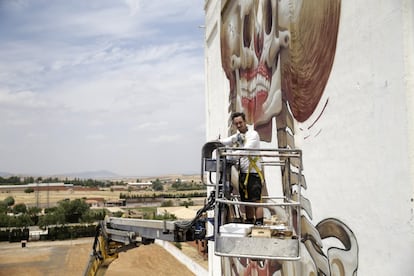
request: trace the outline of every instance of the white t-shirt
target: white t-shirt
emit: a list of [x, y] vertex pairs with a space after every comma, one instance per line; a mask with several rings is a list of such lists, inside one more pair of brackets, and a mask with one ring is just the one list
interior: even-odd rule
[[[260, 138], [257, 132], [252, 128], [248, 126], [248, 130], [245, 134], [238, 132], [231, 136], [226, 138], [220, 139], [220, 142], [227, 146], [232, 146], [240, 148], [260, 149]], [[241, 156], [240, 159], [240, 168], [241, 172], [247, 173], [249, 169], [249, 164], [250, 164], [248, 156]], [[258, 158], [256, 162], [257, 167], [261, 170], [261, 165]], [[251, 166], [250, 173], [257, 173], [254, 167], [255, 166]], [[251, 158], [256, 158], [252, 156]]]

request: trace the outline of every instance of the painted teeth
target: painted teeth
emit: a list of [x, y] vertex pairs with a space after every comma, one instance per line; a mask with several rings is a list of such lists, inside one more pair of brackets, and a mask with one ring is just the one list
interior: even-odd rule
[[240, 86], [241, 96], [244, 97], [251, 98], [255, 96], [259, 91], [269, 91], [270, 83], [265, 77], [261, 75], [257, 75], [253, 80], [249, 81], [248, 81], [244, 78], [240, 79]]

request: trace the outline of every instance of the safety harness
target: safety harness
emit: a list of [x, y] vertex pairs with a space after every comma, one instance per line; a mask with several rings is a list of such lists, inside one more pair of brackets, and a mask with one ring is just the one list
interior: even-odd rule
[[249, 167], [243, 184], [244, 186], [244, 190], [245, 198], [249, 198], [248, 197], [247, 185], [251, 169], [254, 168], [260, 178], [262, 183], [264, 183], [264, 178], [263, 173], [259, 168], [256, 163], [259, 158], [257, 156], [253, 158], [249, 156], [248, 158], [249, 160]]

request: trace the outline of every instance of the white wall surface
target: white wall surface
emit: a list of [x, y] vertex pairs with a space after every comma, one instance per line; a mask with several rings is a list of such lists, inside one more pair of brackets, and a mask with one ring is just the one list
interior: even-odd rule
[[[305, 175], [308, 188], [304, 193], [312, 204], [314, 224], [327, 217], [338, 218], [351, 228], [359, 243], [358, 275], [414, 275], [414, 230], [413, 207], [414, 171], [414, 5], [412, 0], [343, 0], [341, 6], [340, 27], [334, 65], [321, 104], [329, 102], [322, 116], [311, 129], [297, 134], [295, 143], [303, 150]], [[211, 32], [215, 25], [220, 23], [220, 1], [206, 1], [206, 72], [207, 140], [216, 139], [218, 134], [225, 135], [227, 131], [228, 109], [228, 82], [221, 67], [219, 25], [216, 28], [216, 33]], [[319, 107], [312, 118], [299, 126], [306, 129], [318, 114]], [[211, 270], [217, 269], [218, 259], [214, 258], [210, 265]]]
[[[206, 93], [206, 141], [216, 140], [220, 134], [223, 138], [227, 133], [227, 117], [228, 97], [229, 93], [228, 88], [228, 82], [224, 72], [221, 67], [220, 48], [220, 22], [221, 1], [205, 0], [206, 17], [205, 22], [205, 49]], [[208, 244], [209, 275], [221, 275], [220, 258], [214, 255], [214, 242], [209, 241]], [[214, 216], [214, 212], [210, 212], [208, 216]], [[208, 195], [211, 190], [208, 190]], [[214, 230], [210, 229], [211, 233]]]
[[413, 52], [409, 55], [405, 54], [405, 34], [414, 30], [404, 30], [403, 13], [401, 1], [343, 1], [337, 50], [333, 69], [325, 92], [330, 100], [322, 118], [318, 121], [317, 128], [321, 131], [318, 136], [309, 138], [302, 143], [306, 179], [308, 184], [307, 196], [312, 201], [315, 222], [327, 217], [337, 217], [347, 224], [355, 233], [359, 244], [359, 275], [414, 275], [414, 236], [412, 211], [413, 185], [412, 173], [413, 159], [413, 148], [410, 144], [410, 134], [412, 137], [412, 110], [408, 96], [412, 90], [412, 84], [407, 83], [407, 59], [413, 59]]

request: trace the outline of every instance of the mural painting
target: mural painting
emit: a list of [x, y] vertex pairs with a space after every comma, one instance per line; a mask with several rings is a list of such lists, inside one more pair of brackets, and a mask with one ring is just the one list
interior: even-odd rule
[[[240, 0], [225, 2], [222, 9], [221, 20], [221, 54], [222, 66], [229, 81], [230, 94], [229, 103], [229, 113], [243, 111], [246, 115], [247, 122], [257, 130], [262, 141], [279, 148], [295, 148], [295, 124], [307, 122], [319, 104], [326, 107], [328, 101], [320, 102], [333, 65], [340, 19], [341, 0]], [[301, 244], [301, 260], [297, 262], [287, 262], [271, 260], [255, 260], [239, 258], [222, 258], [222, 267], [223, 275], [356, 275], [358, 267], [358, 245], [357, 240], [351, 229], [337, 218], [327, 218], [314, 225], [312, 219], [311, 201], [303, 196], [301, 224], [302, 239]], [[281, 180], [284, 193], [294, 193], [292, 187], [286, 187], [287, 183], [281, 171]], [[336, 240], [341, 246], [330, 246], [325, 242], [328, 238]], [[233, 132], [229, 118], [229, 136]], [[303, 188], [308, 189], [306, 181], [302, 181]], [[318, 121], [314, 119], [308, 125], [313, 125]], [[316, 118], [323, 115], [323, 108]]]

